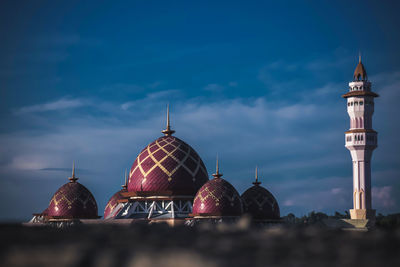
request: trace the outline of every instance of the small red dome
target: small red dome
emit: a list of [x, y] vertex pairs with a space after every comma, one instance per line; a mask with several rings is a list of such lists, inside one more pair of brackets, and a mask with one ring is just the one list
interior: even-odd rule
[[240, 216], [243, 212], [242, 208], [242, 204], [240, 196], [234, 187], [228, 182], [220, 177], [220, 174], [217, 173], [215, 178], [209, 181], [201, 187], [196, 196], [194, 200], [192, 212], [193, 216]]
[[124, 192], [126, 192], [126, 189], [122, 189], [114, 194], [109, 200], [105, 208], [104, 213], [104, 219], [107, 219], [115, 217], [116, 213], [114, 214], [112, 214], [117, 207], [118, 205], [118, 200], [122, 199], [124, 198], [121, 193]]
[[91, 219], [98, 218], [98, 208], [95, 199], [89, 190], [85, 186], [75, 181], [78, 179], [73, 176], [70, 183], [65, 184], [59, 188], [53, 196], [47, 209], [47, 215], [51, 217], [65, 218], [68, 219], [72, 218], [83, 219]]
[[48, 214], [48, 208], [47, 208], [41, 213], [40, 214], [40, 215], [47, 216]]
[[169, 134], [159, 138], [143, 149], [134, 162], [131, 168], [129, 176], [128, 191], [141, 192], [150, 192], [162, 195], [168, 194], [173, 195], [195, 195], [198, 190], [204, 183], [208, 181], [208, 177], [206, 167], [201, 159], [194, 149], [183, 141]]
[[279, 219], [280, 217], [280, 212], [278, 204], [276, 200], [272, 194], [268, 190], [261, 186], [256, 181], [255, 185], [246, 190], [241, 196], [243, 204], [244, 213], [250, 214], [254, 219], [258, 220]]

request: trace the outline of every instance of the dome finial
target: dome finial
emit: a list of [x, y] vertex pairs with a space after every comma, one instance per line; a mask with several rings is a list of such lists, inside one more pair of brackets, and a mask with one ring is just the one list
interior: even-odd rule
[[256, 166], [255, 171], [255, 182], [252, 183], [255, 185], [259, 185], [262, 183], [258, 181], [258, 166]]
[[80, 178], [75, 177], [75, 162], [73, 161], [72, 173], [72, 177], [69, 177], [69, 179], [71, 182], [75, 182]]
[[123, 186], [122, 184], [122, 188], [125, 190], [126, 190], [128, 186], [127, 175], [127, 169], [125, 169], [125, 182]]
[[171, 136], [174, 132], [175, 134], [175, 131], [171, 129], [170, 124], [169, 108], [169, 102], [167, 105], [167, 122], [166, 129], [161, 132], [166, 136]]
[[359, 63], [361, 63], [361, 51], [359, 51]]
[[218, 155], [217, 153], [216, 162], [216, 173], [212, 174], [214, 177], [214, 178], [218, 178], [222, 177], [222, 173], [219, 172], [219, 164]]

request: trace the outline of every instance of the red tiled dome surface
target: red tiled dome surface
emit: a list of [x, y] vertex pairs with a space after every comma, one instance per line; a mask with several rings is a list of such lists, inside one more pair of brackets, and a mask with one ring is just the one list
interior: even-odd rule
[[47, 215], [48, 213], [48, 208], [47, 208], [40, 214], [43, 215]]
[[194, 200], [192, 214], [195, 216], [240, 216], [242, 213], [242, 204], [240, 196], [234, 187], [230, 183], [225, 180], [221, 178], [214, 178], [202, 186], [196, 195]]
[[69, 182], [58, 189], [56, 193], [53, 196], [47, 209], [47, 215], [51, 217], [70, 218], [82, 218], [80, 219], [98, 218], [98, 211], [97, 204], [94, 197], [91, 193], [86, 187], [81, 184], [77, 182]]
[[254, 185], [245, 191], [241, 196], [243, 204], [244, 213], [248, 213], [255, 219], [261, 220], [274, 219], [280, 219], [280, 212], [278, 204], [276, 200], [272, 194], [268, 190], [263, 187], [259, 185]]
[[183, 141], [173, 136], [163, 136], [148, 145], [138, 156], [132, 166], [129, 175], [128, 191], [157, 192], [161, 194], [168, 192], [173, 195], [195, 195], [198, 190], [208, 179], [207, 171], [205, 166], [201, 159], [194, 149]]
[[109, 216], [114, 210], [117, 206], [118, 204], [118, 200], [124, 198], [121, 193], [122, 192], [126, 192], [126, 189], [122, 189], [114, 194], [110, 199], [107, 204], [104, 211], [104, 218], [108, 218]]

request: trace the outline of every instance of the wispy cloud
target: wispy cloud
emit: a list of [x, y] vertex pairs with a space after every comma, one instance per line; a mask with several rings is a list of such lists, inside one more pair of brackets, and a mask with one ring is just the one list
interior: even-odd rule
[[379, 207], [387, 208], [391, 208], [395, 205], [395, 201], [392, 195], [393, 193], [393, 187], [391, 186], [384, 186], [382, 187], [373, 187], [372, 190], [372, 197], [374, 201], [375, 204]]
[[15, 114], [19, 114], [17, 115], [28, 113], [41, 112], [54, 111], [66, 109], [70, 109], [80, 107], [88, 104], [85, 100], [81, 99], [77, 99], [61, 98], [61, 99], [50, 102], [28, 106], [22, 107], [16, 110], [15, 109]]
[[228, 82], [225, 86], [224, 84], [212, 83], [206, 85], [203, 89], [203, 90], [213, 92], [221, 92], [225, 90], [226, 88], [233, 87], [237, 87], [238, 85], [238, 83], [234, 81], [230, 81], [232, 82]]
[[214, 84], [209, 84], [204, 87], [204, 90], [209, 91], [215, 92], [219, 92], [223, 90], [224, 90], [224, 86], [218, 84], [212, 83]]
[[181, 91], [177, 90], [173, 89], [174, 90], [167, 90], [149, 93], [144, 98], [133, 101], [129, 101], [122, 104], [121, 105], [121, 109], [123, 110], [127, 110], [135, 106], [141, 106], [145, 103], [147, 103], [151, 101], [153, 105], [157, 105], [155, 104], [160, 101], [164, 102], [164, 104], [168, 103], [169, 101], [175, 99], [180, 96]]

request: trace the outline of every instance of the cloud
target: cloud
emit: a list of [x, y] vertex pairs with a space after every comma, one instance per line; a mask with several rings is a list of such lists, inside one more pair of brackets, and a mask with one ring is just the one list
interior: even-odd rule
[[123, 110], [127, 110], [131, 108], [131, 107], [140, 106], [138, 107], [143, 106], [144, 103], [147, 103], [152, 102], [153, 105], [156, 105], [156, 103], [164, 102], [163, 106], [168, 103], [172, 100], [177, 98], [180, 97], [180, 91], [178, 90], [172, 89], [174, 90], [167, 90], [149, 93], [144, 98], [133, 101], [129, 101], [122, 104], [121, 105], [121, 109]]
[[336, 195], [342, 193], [344, 191], [343, 188], [332, 188], [331, 191], [332, 194]]
[[351, 191], [351, 177], [324, 177], [322, 176], [317, 178], [311, 178], [311, 177], [289, 182], [278, 186], [276, 190], [280, 191], [281, 186], [289, 185], [290, 187], [286, 192], [292, 192], [288, 195], [283, 197], [282, 205], [285, 212], [294, 212], [298, 214], [305, 214], [313, 210], [331, 213], [338, 211], [342, 212], [348, 209], [352, 206]]
[[294, 119], [309, 116], [315, 113], [316, 109], [315, 105], [310, 104], [306, 105], [302, 104], [296, 104], [292, 105], [289, 105], [278, 109], [275, 113], [278, 117], [288, 119]]
[[54, 111], [66, 109], [70, 109], [80, 107], [88, 104], [85, 100], [81, 99], [75, 99], [61, 98], [61, 99], [46, 103], [29, 106], [22, 107], [18, 109], [14, 112], [15, 114], [19, 115], [27, 113], [41, 112]]
[[238, 85], [238, 83], [234, 81], [230, 81], [232, 82], [229, 82], [225, 85], [214, 83], [207, 84], [203, 89], [203, 90], [213, 92], [222, 92], [224, 90], [228, 87], [237, 87]]
[[213, 83], [214, 84], [209, 84], [204, 87], [203, 89], [207, 91], [215, 92], [219, 92], [224, 90], [225, 87], [221, 85]]
[[152, 89], [158, 88], [159, 86], [163, 84], [163, 83], [159, 81], [155, 81], [155, 82], [148, 84], [147, 86]]
[[228, 83], [228, 86], [233, 87], [237, 87], [238, 85], [238, 83], [233, 81], [232, 81]]
[[395, 205], [395, 201], [392, 196], [393, 187], [391, 186], [385, 186], [381, 187], [372, 187], [372, 198], [374, 203], [377, 207], [390, 208], [394, 207]]

